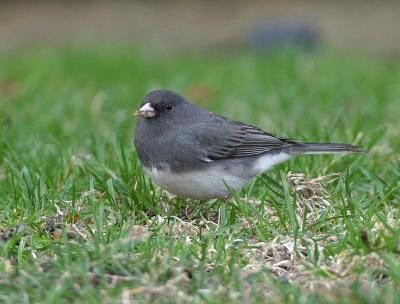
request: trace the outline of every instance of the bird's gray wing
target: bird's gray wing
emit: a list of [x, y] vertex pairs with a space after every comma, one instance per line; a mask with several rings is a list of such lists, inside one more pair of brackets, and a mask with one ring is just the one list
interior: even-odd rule
[[231, 120], [216, 115], [211, 117], [207, 120], [200, 123], [196, 123], [189, 128], [188, 132], [200, 145], [202, 151], [206, 153], [208, 159], [212, 160], [241, 157], [252, 156], [275, 150], [277, 151], [287, 147], [294, 146], [296, 142], [286, 139], [276, 137], [256, 127]]

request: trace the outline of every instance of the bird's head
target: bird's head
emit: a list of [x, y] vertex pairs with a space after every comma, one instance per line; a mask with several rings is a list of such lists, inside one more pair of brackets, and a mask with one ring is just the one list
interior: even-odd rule
[[178, 113], [180, 113], [184, 110], [183, 108], [190, 103], [186, 101], [183, 97], [173, 92], [166, 90], [156, 90], [147, 94], [144, 98], [140, 108], [136, 113], [135, 111], [135, 116], [141, 118], [148, 120], [172, 119], [175, 116], [179, 116]]

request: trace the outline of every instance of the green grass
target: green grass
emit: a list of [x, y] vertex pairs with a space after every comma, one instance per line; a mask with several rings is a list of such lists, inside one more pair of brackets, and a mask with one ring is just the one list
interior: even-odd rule
[[[400, 61], [335, 53], [322, 50], [309, 54], [290, 52], [263, 55], [244, 50], [229, 54], [165, 54], [156, 51], [109, 46], [96, 48], [73, 47], [19, 50], [0, 56], [0, 302], [9, 303], [130, 302], [202, 302], [209, 303], [264, 302], [312, 303], [335, 302], [396, 303], [400, 302], [400, 155]], [[171, 197], [144, 177], [133, 146], [134, 119], [132, 115], [146, 92], [158, 88], [168, 88], [187, 96], [203, 107], [234, 119], [254, 124], [278, 135], [312, 141], [329, 141], [355, 143], [370, 150], [368, 154], [339, 156], [308, 156], [299, 158], [273, 168], [226, 204], [220, 201], [198, 202]]]

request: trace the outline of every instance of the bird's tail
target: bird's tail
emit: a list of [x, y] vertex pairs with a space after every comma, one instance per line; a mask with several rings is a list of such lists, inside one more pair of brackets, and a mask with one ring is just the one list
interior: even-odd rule
[[294, 145], [286, 148], [286, 152], [293, 155], [302, 154], [327, 154], [348, 153], [353, 153], [366, 152], [355, 145], [348, 144], [330, 143], [297, 143]]

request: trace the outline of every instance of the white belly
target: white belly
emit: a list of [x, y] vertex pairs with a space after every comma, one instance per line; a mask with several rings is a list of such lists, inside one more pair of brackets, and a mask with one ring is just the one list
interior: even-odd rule
[[245, 184], [250, 180], [230, 175], [226, 175], [218, 169], [214, 170], [205, 170], [188, 173], [173, 173], [168, 169], [158, 170], [154, 168], [150, 170], [145, 168], [145, 172], [151, 177], [153, 181], [171, 193], [179, 196], [202, 200], [214, 198], [220, 198], [230, 195], [229, 191], [225, 184], [225, 183], [236, 191], [240, 191]]
[[250, 168], [238, 168], [230, 172], [221, 166], [212, 166], [208, 169], [199, 171], [183, 173], [172, 173], [168, 168], [160, 170], [153, 168], [144, 168], [147, 175], [149, 175], [155, 183], [164, 188], [169, 192], [178, 196], [202, 200], [225, 197], [231, 195], [226, 185], [238, 192], [256, 176], [262, 173], [274, 165], [290, 159], [292, 156], [286, 153], [278, 153], [280, 154], [263, 155], [253, 162]]

